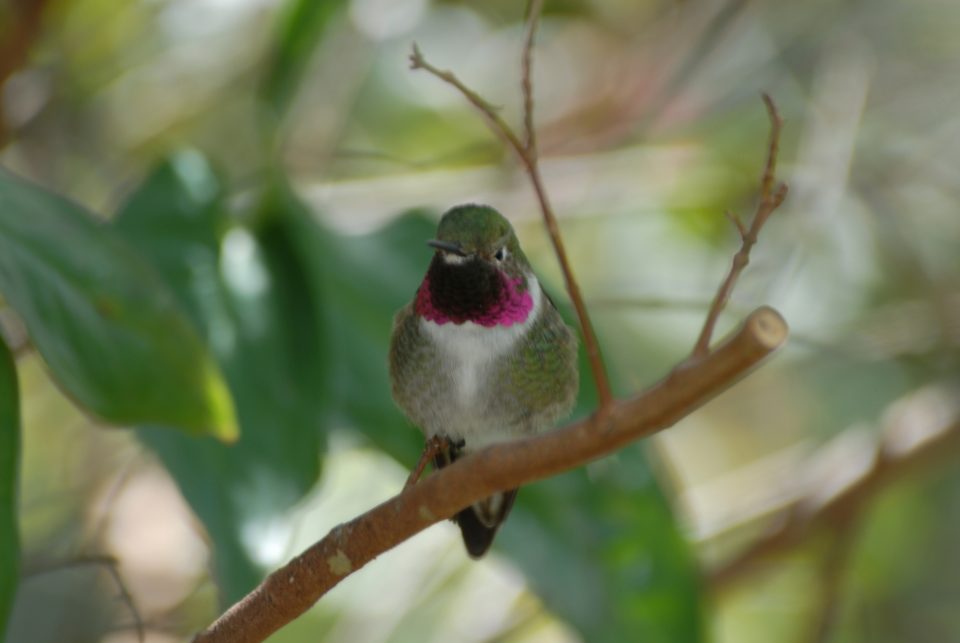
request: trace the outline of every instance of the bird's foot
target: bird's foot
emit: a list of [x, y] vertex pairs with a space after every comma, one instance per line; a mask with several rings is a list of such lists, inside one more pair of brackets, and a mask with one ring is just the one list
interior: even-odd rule
[[433, 461], [436, 456], [449, 451], [454, 444], [447, 437], [436, 435], [427, 439], [421, 456], [416, 466], [409, 476], [404, 486], [404, 490], [416, 484], [423, 472], [429, 462]]

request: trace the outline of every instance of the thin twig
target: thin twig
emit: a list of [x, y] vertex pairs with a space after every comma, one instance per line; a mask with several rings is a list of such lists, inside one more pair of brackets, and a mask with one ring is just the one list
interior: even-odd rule
[[117, 559], [113, 556], [101, 554], [94, 554], [78, 556], [67, 560], [50, 562], [39, 564], [33, 564], [23, 570], [22, 577], [27, 578], [57, 572], [76, 567], [95, 566], [108, 566], [117, 564]]
[[127, 588], [121, 576], [118, 568], [116, 562], [106, 565], [106, 569], [113, 579], [118, 589], [119, 597], [121, 601], [127, 608], [133, 619], [133, 623], [137, 633], [138, 641], [143, 643], [146, 639], [144, 622], [135, 604], [133, 597]]
[[731, 222], [736, 228], [741, 238], [745, 237], [748, 233], [740, 217], [736, 214], [729, 210], [725, 210], [724, 214]]
[[460, 81], [452, 71], [439, 69], [428, 62], [423, 56], [417, 44], [414, 42], [410, 58], [410, 68], [414, 70], [422, 69], [454, 87], [487, 119], [492, 130], [498, 135], [512, 148], [516, 150], [524, 149], [523, 145], [510, 128], [498, 113], [497, 108], [488, 102]]
[[140, 642], [146, 641], [145, 625], [134, 600], [120, 574], [118, 568], [119, 562], [114, 556], [101, 554], [78, 556], [68, 560], [58, 561], [41, 565], [35, 565], [23, 571], [23, 578], [58, 572], [75, 567], [92, 566], [103, 567], [112, 578], [118, 589], [119, 598], [130, 613]]
[[415, 43], [410, 58], [412, 69], [422, 69], [454, 87], [483, 114], [494, 132], [512, 148], [524, 166], [534, 189], [554, 251], [561, 268], [567, 291], [573, 304], [584, 339], [584, 344], [598, 396], [598, 414], [604, 414], [611, 405], [613, 397], [595, 332], [583, 301], [582, 295], [569, 262], [556, 217], [550, 204], [540, 172], [536, 147], [532, 113], [533, 109], [531, 72], [532, 46], [542, 2], [534, 0], [531, 5], [527, 31], [522, 58], [523, 69], [524, 119], [527, 141], [523, 143], [491, 105], [475, 92], [462, 83], [452, 72], [438, 69], [426, 61], [418, 47]]
[[532, 56], [533, 44], [544, 0], [531, 0], [528, 6], [528, 15], [527, 26], [522, 50], [521, 71], [521, 86], [523, 98], [523, 109], [525, 140], [525, 149], [527, 154], [534, 158], [538, 158], [533, 113], [534, 108], [533, 97], [532, 70]]
[[328, 535], [274, 573], [193, 640], [197, 643], [249, 643], [261, 641], [308, 609], [331, 588], [377, 556], [480, 499], [577, 467], [668, 427], [728, 387], [786, 341], [787, 327], [780, 315], [768, 307], [757, 309], [729, 339], [704, 359], [681, 366], [651, 388], [632, 399], [616, 401], [603, 418], [596, 415], [569, 426], [529, 438], [494, 445], [460, 459], [362, 515], [333, 529]]
[[760, 230], [772, 214], [780, 205], [786, 197], [788, 189], [786, 184], [781, 183], [774, 188], [775, 175], [782, 121], [774, 102], [768, 94], [762, 94], [771, 125], [767, 155], [760, 183], [760, 198], [749, 228], [742, 221], [737, 215], [729, 212], [725, 213], [737, 229], [741, 239], [741, 247], [734, 256], [728, 273], [718, 289], [692, 353], [692, 357], [701, 358], [708, 354], [711, 339], [719, 316], [728, 301], [733, 288], [742, 272], [749, 263], [750, 251], [757, 241]]

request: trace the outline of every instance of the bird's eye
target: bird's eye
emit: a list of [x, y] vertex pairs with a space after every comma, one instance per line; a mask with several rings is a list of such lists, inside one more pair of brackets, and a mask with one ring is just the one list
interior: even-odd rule
[[502, 247], [496, 251], [494, 257], [498, 262], [502, 262], [507, 256], [507, 251], [505, 247]]

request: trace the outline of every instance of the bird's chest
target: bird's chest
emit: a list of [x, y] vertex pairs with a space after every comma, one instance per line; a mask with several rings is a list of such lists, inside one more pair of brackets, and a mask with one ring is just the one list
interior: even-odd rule
[[442, 378], [446, 392], [445, 396], [452, 411], [463, 413], [483, 413], [494, 401], [490, 399], [494, 382], [517, 348], [527, 329], [525, 323], [508, 326], [485, 327], [468, 321], [461, 324], [439, 324], [421, 318], [422, 329], [436, 348], [438, 377]]

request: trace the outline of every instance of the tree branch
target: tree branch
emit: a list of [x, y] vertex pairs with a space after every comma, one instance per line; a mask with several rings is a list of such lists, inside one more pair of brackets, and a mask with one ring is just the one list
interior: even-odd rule
[[[194, 639], [195, 643], [259, 642], [304, 612], [342, 580], [377, 556], [430, 526], [491, 495], [561, 473], [611, 453], [632, 442], [667, 428], [727, 388], [785, 341], [788, 327], [778, 312], [764, 306], [751, 313], [735, 333], [713, 351], [702, 355], [697, 352], [651, 388], [630, 400], [614, 401], [596, 337], [567, 257], [558, 226], [539, 171], [532, 111], [532, 45], [543, 1], [531, 0], [521, 63], [525, 137], [523, 143], [492, 106], [449, 71], [439, 69], [427, 62], [415, 43], [410, 59], [412, 69], [422, 69], [456, 88], [484, 116], [495, 133], [512, 148], [524, 166], [534, 188], [570, 296], [577, 313], [599, 399], [599, 407], [591, 417], [555, 431], [515, 441], [495, 444], [465, 457], [440, 470], [418, 484], [406, 486], [400, 494], [347, 523], [337, 526], [326, 536], [274, 573]], [[753, 223], [757, 230], [786, 194], [782, 185], [773, 198], [765, 191]], [[780, 122], [777, 116], [761, 188], [766, 191], [772, 181]], [[727, 278], [716, 298], [725, 302], [735, 282], [736, 274]], [[723, 305], [715, 303], [710, 312], [716, 317]], [[772, 101], [766, 98], [772, 116], [776, 115]]]
[[760, 199], [748, 229], [738, 216], [728, 211], [724, 213], [735, 226], [741, 238], [741, 247], [734, 256], [728, 274], [720, 286], [714, 298], [700, 334], [693, 349], [692, 357], [704, 357], [709, 351], [709, 347], [716, 323], [728, 300], [740, 273], [745, 269], [749, 262], [750, 251], [757, 241], [760, 230], [772, 214], [780, 205], [786, 197], [788, 189], [786, 184], [781, 183], [774, 189], [775, 175], [782, 121], [774, 102], [768, 94], [762, 94], [771, 124], [767, 155], [760, 183]]
[[[777, 554], [795, 547], [822, 527], [843, 531], [850, 522], [883, 488], [933, 460], [960, 453], [960, 396], [954, 385], [941, 388], [928, 387], [892, 405], [893, 417], [884, 428], [880, 441], [858, 449], [858, 455], [869, 460], [862, 470], [851, 472], [855, 475], [837, 488], [833, 475], [811, 476], [815, 484], [804, 494], [798, 497], [767, 532], [731, 559], [709, 572], [708, 579], [713, 590], [721, 590], [756, 570], [759, 563]], [[845, 469], [851, 469], [848, 461], [843, 463]]]
[[599, 412], [603, 413], [610, 407], [613, 398], [598, 342], [580, 290], [569, 262], [556, 218], [546, 192], [540, 172], [533, 121], [532, 72], [532, 46], [542, 4], [542, 0], [531, 0], [526, 33], [521, 60], [524, 121], [526, 142], [522, 141], [489, 103], [465, 85], [450, 71], [438, 69], [426, 61], [415, 43], [410, 59], [412, 69], [422, 69], [454, 87], [483, 114], [492, 130], [512, 148], [525, 168], [534, 189], [554, 251], [561, 268], [566, 288], [576, 312], [598, 397]]
[[635, 398], [612, 403], [607, 413], [595, 415], [561, 429], [525, 439], [493, 445], [453, 463], [350, 522], [337, 526], [325, 537], [276, 572], [193, 640], [197, 643], [248, 643], [260, 641], [310, 608], [321, 597], [342, 580], [380, 554], [469, 505], [492, 494], [552, 476], [614, 452], [629, 443], [667, 428], [723, 391], [783, 343], [787, 335], [787, 325], [775, 310], [763, 306], [752, 313], [732, 336], [707, 357], [682, 364], [661, 381]]

